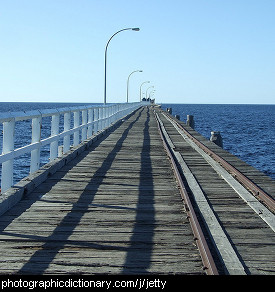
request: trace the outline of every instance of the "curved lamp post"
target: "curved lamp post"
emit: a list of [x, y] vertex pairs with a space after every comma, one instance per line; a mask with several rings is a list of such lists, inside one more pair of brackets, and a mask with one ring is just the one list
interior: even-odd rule
[[147, 100], [147, 95], [148, 91], [150, 88], [154, 88], [154, 86], [151, 86], [147, 88], [146, 93], [146, 98]]
[[140, 87], [140, 101], [142, 101], [142, 93], [141, 89], [143, 84], [148, 83], [150, 83], [150, 81], [146, 81], [142, 83]]
[[112, 38], [117, 34], [123, 31], [130, 30], [137, 31], [141, 30], [138, 28], [127, 28], [120, 30], [116, 32], [116, 33], [112, 35], [110, 39], [108, 41], [106, 45], [105, 52], [105, 70], [104, 87], [104, 106], [106, 103], [106, 79], [107, 73], [106, 75], [107, 61], [107, 52], [108, 46]]
[[152, 94], [153, 96], [156, 90], [152, 90], [149, 94], [149, 98], [150, 100]]
[[127, 84], [127, 103], [128, 103], [129, 89], [129, 80], [131, 75], [137, 72], [144, 72], [141, 70], [138, 70], [134, 71], [131, 73], [130, 74], [128, 77]]

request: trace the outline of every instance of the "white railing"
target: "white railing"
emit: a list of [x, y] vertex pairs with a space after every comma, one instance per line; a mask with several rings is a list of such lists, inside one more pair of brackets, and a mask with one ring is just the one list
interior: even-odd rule
[[[67, 108], [8, 113], [0, 113], [0, 121], [3, 125], [3, 130], [2, 153], [0, 156], [0, 163], [2, 164], [1, 187], [1, 193], [7, 191], [13, 184], [13, 178], [14, 170], [13, 163], [14, 159], [27, 153], [31, 153], [30, 166], [30, 173], [37, 171], [40, 167], [40, 153], [41, 147], [50, 144], [49, 160], [52, 161], [56, 158], [69, 151], [72, 146], [76, 146], [85, 140], [90, 138], [97, 133], [141, 106], [149, 104], [146, 102], [138, 102], [134, 103], [114, 104], [102, 106], [86, 106]], [[15, 149], [15, 132], [16, 122], [27, 120], [31, 120], [32, 130], [31, 139], [31, 143], [25, 146]], [[44, 139], [41, 139], [42, 118], [51, 116], [51, 128], [50, 135]], [[60, 141], [64, 142], [60, 147]], [[73, 138], [71, 146], [71, 135]], [[63, 121], [61, 126], [61, 116]], [[60, 133], [60, 128], [63, 129]]]

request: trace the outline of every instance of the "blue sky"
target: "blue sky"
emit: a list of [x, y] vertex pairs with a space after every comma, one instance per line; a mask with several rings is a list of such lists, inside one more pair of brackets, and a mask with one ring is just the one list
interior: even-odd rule
[[140, 27], [140, 32], [124, 31], [115, 36], [110, 43], [108, 50], [107, 75], [107, 102], [125, 102], [127, 78], [132, 71], [143, 69], [143, 73], [136, 73], [131, 76], [130, 83], [129, 101], [139, 101], [139, 89], [142, 82], [150, 80], [150, 84], [144, 84], [143, 89], [153, 86], [156, 91], [154, 96], [159, 103], [249, 103], [274, 104], [275, 98], [275, 0], [137, 0], [0, 0], [0, 101], [69, 102], [103, 102], [104, 78], [104, 52], [107, 41], [118, 30], [130, 27]]

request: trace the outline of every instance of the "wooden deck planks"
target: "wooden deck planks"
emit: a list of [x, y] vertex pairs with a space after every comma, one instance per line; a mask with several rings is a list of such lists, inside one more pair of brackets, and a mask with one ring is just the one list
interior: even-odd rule
[[[143, 108], [134, 113], [121, 124], [94, 143], [91, 148], [85, 151], [58, 171], [2, 216], [0, 222], [0, 274], [14, 273], [25, 274], [145, 274], [149, 273], [166, 274], [203, 274], [201, 258], [197, 249], [171, 166], [163, 147], [151, 109]], [[238, 255], [250, 274], [274, 274], [275, 261], [274, 246], [274, 235], [265, 224], [234, 192], [195, 150], [190, 147], [166, 120], [162, 119], [171, 139], [198, 181], [231, 241]], [[207, 140], [189, 127], [186, 127], [194, 136], [218, 153], [274, 197], [274, 181], [239, 159]]]
[[176, 182], [157, 130], [157, 126], [150, 111], [144, 108], [138, 111], [112, 132], [94, 144], [90, 150], [83, 153], [49, 178], [13, 208], [1, 217], [0, 230], [0, 256], [1, 260], [0, 273], [43, 274], [64, 274], [81, 273], [85, 274], [104, 273], [124, 273], [128, 274], [163, 273], [203, 274], [202, 265], [198, 250], [194, 243], [191, 229], [185, 214]]
[[[169, 135], [173, 143], [194, 175], [212, 208], [231, 241], [239, 257], [245, 265], [247, 273], [256, 274], [275, 274], [275, 234], [266, 224], [235, 192], [216, 172], [182, 137], [171, 124], [162, 116], [162, 120]], [[208, 141], [189, 127], [183, 124], [184, 127], [206, 145], [220, 154], [227, 160], [249, 177], [258, 183], [261, 188], [269, 191], [270, 196], [274, 196], [274, 181], [260, 172], [214, 144]]]

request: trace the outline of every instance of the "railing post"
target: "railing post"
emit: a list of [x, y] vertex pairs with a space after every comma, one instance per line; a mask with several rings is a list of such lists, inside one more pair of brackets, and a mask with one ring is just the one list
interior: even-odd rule
[[115, 119], [118, 120], [119, 118], [119, 106], [117, 103], [115, 111], [116, 112], [115, 115]]
[[105, 105], [102, 109], [102, 126], [101, 130], [103, 130], [105, 128], [106, 124], [106, 109], [107, 109]]
[[111, 105], [109, 105], [106, 109], [106, 127], [109, 127], [110, 123], [111, 109]]
[[84, 126], [86, 127], [82, 128], [82, 133], [81, 140], [82, 142], [86, 140], [87, 138], [87, 110], [82, 110], [82, 125], [86, 125]]
[[111, 107], [110, 105], [109, 112], [109, 127], [113, 122], [113, 117], [114, 109], [114, 105], [112, 105]]
[[94, 125], [89, 123], [92, 123], [93, 123], [94, 119], [94, 113], [93, 109], [89, 109], [88, 112], [88, 124], [89, 122], [87, 137], [89, 138], [92, 137], [93, 133], [93, 131]]
[[105, 111], [104, 118], [105, 119], [104, 122], [105, 120], [104, 124], [104, 128], [108, 127], [108, 123], [109, 111], [109, 106], [105, 106], [104, 111]]
[[[66, 112], [64, 115], [64, 132], [70, 130], [71, 113], [72, 112]], [[66, 135], [64, 138], [63, 143], [63, 153], [65, 153], [69, 151], [70, 149], [70, 135]]]
[[[74, 128], [75, 128], [79, 127], [80, 123], [79, 119], [80, 117], [79, 112], [80, 114], [79, 110], [77, 111], [75, 111], [74, 114]], [[77, 132], [74, 132], [74, 136], [73, 145], [76, 146], [79, 144], [79, 131], [75, 131]]]
[[96, 134], [98, 130], [98, 108], [96, 108], [98, 107], [94, 108], [94, 133]]
[[103, 128], [102, 129], [106, 128], [107, 124], [107, 117], [108, 113], [107, 109], [108, 111], [108, 106], [104, 106], [103, 109], [103, 122], [104, 120], [103, 124]]
[[111, 118], [110, 123], [111, 125], [114, 121], [115, 115], [115, 107], [117, 106], [113, 105], [112, 104], [111, 113]]
[[110, 108], [111, 110], [111, 105], [109, 105], [108, 107], [107, 105], [106, 112], [106, 127], [109, 127], [110, 123], [110, 117], [111, 113]]
[[[14, 139], [15, 121], [13, 118], [11, 121], [3, 123], [3, 149], [2, 154], [5, 154], [14, 150]], [[13, 184], [13, 159], [12, 159], [2, 163], [2, 170], [1, 187], [1, 191], [2, 193], [9, 189]]]
[[[52, 116], [51, 127], [51, 136], [55, 136], [59, 134], [59, 125], [60, 115], [58, 114], [56, 114]], [[50, 147], [50, 161], [51, 161], [58, 157], [58, 140], [51, 142]]]
[[112, 105], [110, 108], [110, 126], [113, 122], [114, 120], [114, 113], [115, 105]]
[[[42, 116], [39, 116], [32, 119], [32, 143], [36, 143], [41, 141], [41, 130]], [[32, 173], [38, 170], [40, 166], [40, 146], [37, 147], [37, 148], [31, 151], [31, 158], [30, 173]]]
[[102, 122], [103, 116], [103, 108], [101, 107], [99, 107], [99, 126], [98, 130], [101, 131], [103, 127], [103, 120]]

